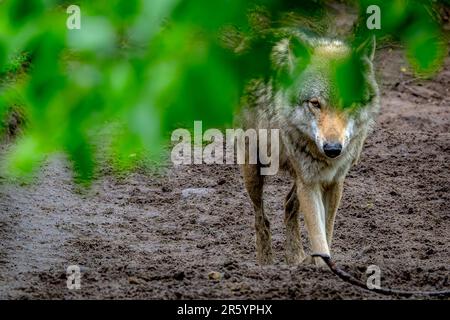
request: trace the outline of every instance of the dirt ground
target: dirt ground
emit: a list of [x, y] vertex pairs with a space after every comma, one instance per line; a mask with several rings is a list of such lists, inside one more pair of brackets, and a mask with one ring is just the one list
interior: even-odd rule
[[[262, 267], [255, 264], [253, 216], [251, 204], [245, 192], [237, 166], [186, 166], [171, 168], [161, 177], [137, 172], [121, 180], [106, 171], [89, 192], [79, 192], [73, 183], [67, 163], [61, 158], [55, 157], [45, 167], [33, 185], [19, 185], [0, 177], [0, 298], [5, 299], [135, 299], [207, 299], [378, 299], [386, 297], [364, 291], [343, 282], [328, 271], [309, 265], [287, 266], [283, 258], [284, 229], [283, 222], [283, 199], [290, 187], [290, 179], [286, 176], [270, 177], [266, 190], [267, 208], [272, 224], [276, 264]], [[382, 270], [381, 285], [385, 287], [427, 290], [449, 288], [450, 226], [450, 92], [450, 57], [446, 61], [445, 68], [430, 81], [412, 78], [400, 50], [385, 47], [378, 51], [376, 61], [382, 92], [382, 109], [375, 132], [367, 139], [360, 164], [352, 169], [345, 183], [344, 197], [337, 217], [333, 252], [335, 260], [346, 270], [364, 281], [366, 267], [376, 263]], [[82, 271], [81, 290], [68, 290], [66, 286], [66, 268], [70, 265], [79, 265]], [[211, 279], [211, 272], [219, 272], [219, 279]], [[304, 243], [307, 249], [306, 233], [303, 229]]]

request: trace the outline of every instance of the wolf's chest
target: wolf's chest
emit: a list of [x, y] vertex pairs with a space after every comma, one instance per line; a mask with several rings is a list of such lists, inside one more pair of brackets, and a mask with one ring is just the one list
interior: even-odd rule
[[340, 179], [340, 178], [344, 176], [350, 167], [352, 160], [350, 154], [344, 154], [339, 158], [331, 161], [327, 161], [315, 155], [315, 152], [311, 150], [309, 145], [303, 141], [301, 137], [283, 136], [282, 134], [282, 143], [280, 155], [281, 167], [290, 172], [300, 177], [306, 182], [315, 182], [323, 184], [329, 184]]

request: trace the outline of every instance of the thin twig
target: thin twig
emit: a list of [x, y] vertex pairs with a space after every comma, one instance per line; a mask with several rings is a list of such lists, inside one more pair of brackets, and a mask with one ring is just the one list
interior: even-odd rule
[[450, 290], [436, 291], [409, 291], [393, 289], [385, 288], [370, 288], [365, 284], [340, 268], [334, 263], [329, 255], [316, 253], [311, 255], [314, 257], [320, 257], [325, 262], [332, 272], [344, 281], [366, 290], [386, 295], [396, 295], [405, 296], [409, 297], [414, 295], [447, 297], [450, 296]]

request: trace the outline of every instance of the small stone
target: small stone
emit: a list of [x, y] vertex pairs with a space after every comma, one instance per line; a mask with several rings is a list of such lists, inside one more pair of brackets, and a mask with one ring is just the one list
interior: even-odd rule
[[208, 279], [213, 280], [220, 280], [222, 278], [222, 274], [219, 272], [213, 271], [208, 273]]
[[177, 280], [181, 281], [182, 280], [185, 278], [185, 273], [182, 271], [178, 272], [177, 271], [174, 275], [174, 279]]
[[129, 277], [128, 280], [130, 284], [139, 284], [142, 282], [136, 277]]
[[165, 186], [164, 186], [161, 188], [162, 192], [171, 192], [172, 191], [169, 187]]
[[146, 212], [146, 217], [150, 218], [154, 218], [160, 216], [160, 213], [156, 211], [148, 211], [150, 212]]
[[211, 188], [187, 188], [182, 190], [182, 196], [183, 198], [187, 198], [195, 196], [200, 196], [200, 197], [209, 195], [211, 193], [215, 190]]

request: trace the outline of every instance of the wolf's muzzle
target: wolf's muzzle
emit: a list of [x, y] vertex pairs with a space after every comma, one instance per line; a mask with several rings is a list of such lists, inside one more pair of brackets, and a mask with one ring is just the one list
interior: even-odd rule
[[342, 150], [342, 144], [340, 143], [325, 143], [323, 146], [323, 148], [325, 155], [331, 158], [334, 158], [340, 155]]

